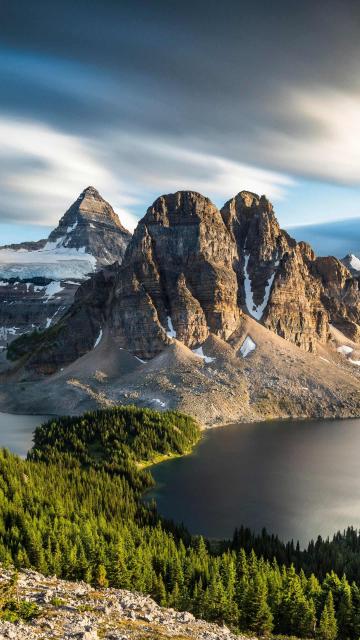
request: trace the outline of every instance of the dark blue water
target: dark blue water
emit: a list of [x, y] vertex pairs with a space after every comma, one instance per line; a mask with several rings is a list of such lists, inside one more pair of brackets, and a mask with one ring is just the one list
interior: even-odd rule
[[240, 424], [207, 431], [203, 439], [192, 455], [168, 461], [151, 468], [158, 486], [147, 497], [156, 499], [160, 513], [186, 525], [192, 533], [222, 538], [231, 536], [235, 526], [245, 525], [258, 532], [265, 526], [269, 532], [277, 533], [283, 540], [298, 539], [304, 544], [318, 534], [329, 535], [351, 524], [360, 528], [360, 420], [296, 422], [277, 422], [254, 424]]
[[49, 417], [45, 416], [15, 415], [4, 413], [0, 413], [0, 447], [6, 447], [14, 453], [23, 457], [25, 457], [32, 444], [33, 430], [40, 424], [46, 421]]

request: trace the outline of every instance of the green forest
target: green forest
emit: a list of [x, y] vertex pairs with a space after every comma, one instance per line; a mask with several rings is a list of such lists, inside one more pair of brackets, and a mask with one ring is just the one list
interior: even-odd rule
[[200, 537], [192, 537], [182, 528], [159, 517], [154, 506], [145, 505], [141, 499], [143, 493], [153, 482], [151, 474], [145, 466], [166, 456], [188, 453], [200, 438], [200, 429], [194, 420], [177, 412], [159, 412], [129, 406], [88, 413], [80, 417], [65, 417], [52, 420], [37, 429], [34, 438], [34, 447], [25, 461], [5, 450], [0, 450], [0, 562], [17, 567], [33, 567], [44, 573], [74, 580], [85, 580], [99, 587], [113, 586], [149, 593], [162, 605], [192, 611], [195, 615], [211, 621], [224, 622], [234, 629], [267, 636], [275, 634], [327, 640], [357, 640], [360, 636], [360, 541], [358, 533], [351, 529], [330, 541], [318, 540], [302, 551], [292, 543], [286, 545], [264, 531], [259, 537], [244, 529], [237, 529], [232, 540], [214, 545]]

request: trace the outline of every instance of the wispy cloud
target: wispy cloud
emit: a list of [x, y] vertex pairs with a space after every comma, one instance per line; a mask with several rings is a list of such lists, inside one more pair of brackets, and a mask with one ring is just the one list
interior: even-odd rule
[[124, 224], [133, 229], [136, 220], [127, 208], [135, 204], [136, 199], [114, 174], [99, 162], [95, 155], [90, 141], [54, 130], [48, 126], [34, 122], [1, 117], [0, 122], [0, 185], [2, 196], [0, 215], [5, 222], [23, 220], [29, 223], [46, 225], [55, 224], [70, 203], [69, 198], [76, 198], [83, 188], [93, 183], [113, 205], [117, 207]]

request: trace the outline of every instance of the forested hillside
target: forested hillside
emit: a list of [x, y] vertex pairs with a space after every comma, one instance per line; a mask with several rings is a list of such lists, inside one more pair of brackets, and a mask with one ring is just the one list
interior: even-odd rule
[[[79, 418], [62, 418], [48, 422], [36, 431], [34, 449], [26, 462], [4, 450], [0, 454], [0, 562], [21, 567], [34, 567], [44, 573], [77, 580], [85, 580], [100, 587], [111, 585], [151, 594], [160, 604], [186, 610], [211, 621], [224, 621], [234, 629], [246, 630], [258, 634], [291, 634], [306, 638], [356, 640], [360, 635], [360, 591], [356, 583], [350, 584], [346, 578], [329, 572], [320, 582], [315, 573], [321, 573], [321, 566], [313, 573], [278, 564], [276, 560], [266, 560], [249, 548], [244, 552], [239, 531], [232, 544], [213, 550], [203, 538], [192, 538], [183, 530], [161, 520], [153, 508], [146, 507], [140, 500], [142, 492], [152, 481], [149, 471], [141, 468], [139, 464], [164, 455], [180, 454], [191, 449], [199, 437], [199, 428], [192, 419], [173, 412], [162, 413], [127, 407], [88, 414]], [[271, 542], [264, 536], [262, 550], [268, 554]], [[253, 538], [253, 546], [259, 549], [259, 539]]]

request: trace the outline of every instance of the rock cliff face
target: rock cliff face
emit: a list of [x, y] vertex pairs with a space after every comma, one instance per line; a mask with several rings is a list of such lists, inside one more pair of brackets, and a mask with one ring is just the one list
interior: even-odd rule
[[360, 342], [360, 301], [359, 280], [351, 275], [349, 271], [342, 262], [333, 257], [322, 257], [316, 259], [313, 264], [313, 272], [320, 279], [322, 286], [321, 298], [323, 305], [327, 311], [332, 324], [350, 338], [356, 342]]
[[0, 347], [4, 347], [16, 337], [36, 329], [47, 329], [55, 324], [69, 308], [74, 301], [74, 295], [80, 285], [90, 274], [106, 265], [122, 261], [128, 243], [131, 237], [130, 233], [122, 226], [118, 217], [110, 206], [93, 187], [87, 187], [60, 220], [59, 224], [50, 234], [48, 239], [30, 243], [0, 247]]
[[[108, 272], [106, 287], [101, 276], [82, 286], [73, 305], [61, 320], [61, 331], [70, 337], [66, 346], [59, 336], [53, 342], [45, 332], [46, 353], [29, 354], [28, 365], [42, 372], [51, 372], [82, 355], [93, 345], [100, 331], [108, 333], [120, 348], [127, 350], [139, 358], [147, 360], [157, 355], [175, 338], [191, 349], [199, 348], [210, 335], [230, 342], [243, 325], [246, 317], [250, 316], [265, 327], [305, 351], [313, 352], [330, 341], [330, 328], [332, 324], [355, 342], [360, 338], [360, 295], [358, 282], [341, 262], [333, 258], [317, 258], [309, 245], [302, 242], [298, 243], [279, 227], [271, 204], [266, 197], [243, 191], [226, 203], [220, 212], [205, 196], [192, 192], [180, 192], [159, 197], [148, 210], [138, 226], [127, 248], [121, 267]], [[82, 216], [87, 219], [89, 206], [96, 210], [92, 220], [102, 215], [104, 205], [98, 202], [98, 193], [87, 189], [65, 215], [53, 236], [53, 242], [63, 241], [65, 230], [77, 223], [81, 230]]]
[[109, 320], [111, 330], [118, 338], [122, 346], [145, 358], [153, 357], [173, 337], [177, 337], [190, 347], [203, 342], [210, 332], [227, 339], [236, 328], [240, 314], [237, 304], [237, 280], [232, 266], [236, 255], [236, 248], [218, 210], [207, 198], [192, 192], [180, 192], [157, 199], [140, 222], [130, 244], [119, 276]]
[[288, 234], [280, 229], [271, 204], [265, 197], [244, 191], [226, 203], [222, 210], [223, 219], [235, 239], [239, 258], [235, 265], [239, 286], [239, 304], [246, 312], [282, 337], [307, 350], [314, 350], [316, 341], [325, 342], [328, 336], [328, 316], [320, 301], [321, 284], [312, 274], [310, 266], [315, 257], [311, 249], [304, 243], [297, 244]]

